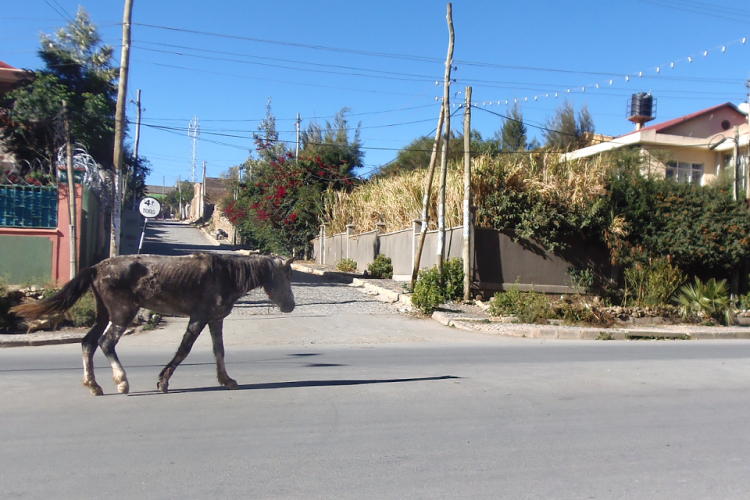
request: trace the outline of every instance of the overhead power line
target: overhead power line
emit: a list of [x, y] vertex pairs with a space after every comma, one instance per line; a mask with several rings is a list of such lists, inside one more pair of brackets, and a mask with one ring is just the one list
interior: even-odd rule
[[434, 62], [441, 63], [442, 61], [435, 58], [403, 54], [369, 51], [332, 47], [320, 45], [299, 43], [284, 41], [272, 40], [240, 36], [221, 33], [203, 31], [156, 25], [141, 23], [133, 23], [134, 26], [139, 26], [156, 29], [209, 36], [277, 45], [288, 46], [317, 50], [364, 55], [376, 57], [384, 57], [426, 62]]

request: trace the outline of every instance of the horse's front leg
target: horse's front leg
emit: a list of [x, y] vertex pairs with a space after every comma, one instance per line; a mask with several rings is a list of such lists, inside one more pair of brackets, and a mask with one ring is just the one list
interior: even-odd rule
[[178, 365], [187, 357], [191, 350], [194, 343], [202, 331], [206, 324], [205, 320], [198, 320], [191, 318], [190, 322], [179, 347], [174, 357], [165, 367], [161, 372], [157, 384], [157, 389], [164, 393], [168, 393], [168, 388], [169, 380]]
[[225, 366], [224, 355], [225, 355], [223, 343], [223, 318], [209, 323], [209, 328], [212, 339], [214, 356], [216, 361], [217, 371], [217, 377], [220, 384], [230, 389], [237, 389], [238, 385], [236, 381], [228, 376]]
[[110, 323], [106, 331], [99, 341], [100, 347], [110, 363], [113, 371], [113, 379], [120, 393], [125, 394], [129, 394], [129, 383], [125, 372], [115, 351], [115, 347], [120, 338], [127, 328], [128, 323], [117, 325]]

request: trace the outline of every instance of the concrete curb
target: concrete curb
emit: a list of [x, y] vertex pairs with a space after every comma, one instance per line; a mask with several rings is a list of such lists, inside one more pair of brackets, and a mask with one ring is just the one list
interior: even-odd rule
[[214, 246], [221, 246], [221, 243], [213, 238], [203, 227], [199, 228], [201, 232], [209, 242], [211, 244]]
[[378, 300], [389, 303], [399, 302], [405, 305], [411, 305], [410, 294], [396, 292], [383, 287], [380, 287], [368, 280], [357, 278], [345, 273], [317, 269], [302, 263], [294, 262], [291, 267], [297, 271], [324, 277], [330, 280], [352, 285], [353, 287], [360, 288], [371, 294]]
[[87, 332], [65, 333], [61, 333], [45, 332], [43, 333], [15, 334], [0, 334], [0, 348], [34, 346], [56, 345], [63, 344], [80, 343]]
[[750, 339], [750, 329], [733, 327], [711, 327], [707, 329], [703, 327], [680, 325], [672, 328], [664, 327], [642, 328], [605, 328], [571, 327], [548, 325], [512, 324], [513, 326], [497, 321], [491, 321], [487, 319], [468, 317], [447, 313], [443, 311], [437, 311], [432, 314], [433, 319], [444, 325], [465, 330], [503, 336], [542, 339], [577, 340], [610, 340], [665, 339], [700, 340], [715, 339]]

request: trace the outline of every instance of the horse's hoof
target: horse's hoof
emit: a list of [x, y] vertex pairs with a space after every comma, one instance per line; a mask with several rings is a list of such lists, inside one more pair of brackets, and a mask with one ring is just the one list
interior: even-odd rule
[[98, 385], [90, 387], [90, 391], [92, 395], [96, 396], [100, 396], [104, 394], [102, 388], [99, 386]]
[[168, 382], [160, 381], [157, 384], [157, 389], [163, 393], [168, 393]]
[[129, 385], [128, 381], [124, 381], [117, 385], [118, 391], [119, 393], [124, 394], [128, 394], [129, 392]]
[[234, 380], [230, 379], [226, 381], [222, 384], [228, 389], [233, 390], [237, 390], [239, 386], [238, 387], [238, 383]]

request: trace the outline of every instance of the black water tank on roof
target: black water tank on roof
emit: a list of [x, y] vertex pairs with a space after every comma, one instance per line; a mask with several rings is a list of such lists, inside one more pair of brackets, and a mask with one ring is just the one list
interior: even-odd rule
[[654, 118], [653, 110], [654, 106], [654, 97], [649, 93], [642, 92], [633, 94], [631, 98], [628, 120], [636, 117], [649, 119], [647, 121]]

